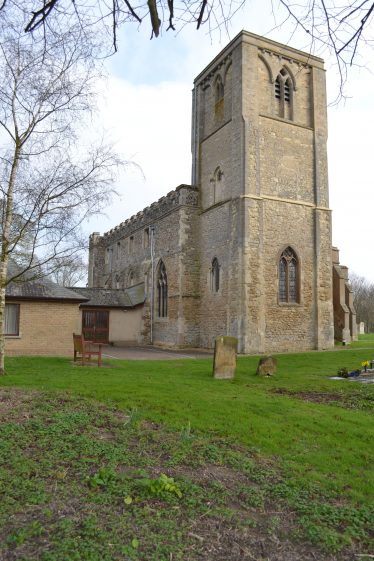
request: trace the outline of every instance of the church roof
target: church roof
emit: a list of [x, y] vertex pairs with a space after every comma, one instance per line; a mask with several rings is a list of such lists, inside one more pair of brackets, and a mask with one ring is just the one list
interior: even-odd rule
[[89, 288], [87, 287], [74, 287], [73, 290], [88, 299], [81, 305], [85, 307], [125, 308], [132, 308], [145, 302], [145, 287], [143, 282], [138, 284], [124, 289]]

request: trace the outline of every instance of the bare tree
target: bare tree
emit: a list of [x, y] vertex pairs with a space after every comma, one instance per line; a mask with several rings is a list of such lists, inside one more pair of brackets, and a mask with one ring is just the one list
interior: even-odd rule
[[69, 256], [65, 258], [57, 259], [57, 266], [55, 270], [51, 275], [51, 279], [59, 285], [66, 287], [73, 287], [85, 281], [87, 277], [88, 268], [87, 263], [85, 263], [81, 255], [76, 255], [74, 256]]
[[[48, 274], [59, 268], [62, 262], [72, 258], [82, 247], [84, 236], [80, 227], [87, 217], [102, 210], [111, 197], [114, 177], [119, 160], [105, 144], [83, 149], [80, 142], [81, 124], [92, 107], [95, 83], [98, 73], [95, 63], [97, 44], [92, 38], [92, 34], [80, 24], [68, 26], [51, 16], [48, 22], [50, 33], [47, 44], [44, 33], [26, 34], [22, 31], [29, 14], [13, 3], [3, 16], [4, 20], [0, 30], [0, 73], [2, 77], [0, 85], [0, 198], [1, 202], [0, 259], [0, 374], [4, 373], [4, 326], [5, 290], [8, 283], [21, 278], [27, 273], [28, 278]], [[17, 266], [11, 274], [8, 268], [10, 258]]]
[[350, 273], [350, 284], [354, 294], [354, 306], [356, 310], [357, 318], [357, 322], [364, 322], [366, 332], [370, 332], [374, 330], [374, 284], [365, 278], [354, 273]]
[[[158, 37], [163, 29], [174, 30], [190, 23], [195, 24], [198, 30], [204, 24], [208, 26], [210, 31], [225, 26], [233, 15], [250, 0], [151, 0], [136, 2], [132, 0], [95, 0], [94, 4], [81, 0], [31, 0], [28, 20], [25, 28], [25, 32], [32, 32], [44, 26], [53, 13], [61, 18], [75, 17], [78, 22], [89, 13], [92, 24], [110, 32], [115, 52], [118, 45], [117, 35], [118, 29], [124, 22], [148, 22], [151, 37]], [[277, 27], [283, 26], [288, 19], [293, 23], [295, 31], [300, 28], [307, 36], [311, 47], [327, 47], [335, 56], [342, 89], [346, 79], [348, 68], [357, 61], [363, 43], [372, 45], [373, 37], [370, 28], [374, 14], [374, 0], [347, 0], [338, 4], [332, 0], [300, 0], [296, 2], [289, 0], [267, 0], [272, 8]], [[18, 0], [3, 0], [2, 6], [3, 12], [8, 4]]]

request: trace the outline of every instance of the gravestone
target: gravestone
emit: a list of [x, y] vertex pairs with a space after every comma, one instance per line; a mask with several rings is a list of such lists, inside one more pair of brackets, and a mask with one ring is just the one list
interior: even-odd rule
[[221, 379], [229, 379], [234, 378], [236, 367], [236, 357], [238, 340], [234, 337], [224, 336], [220, 336], [215, 339], [213, 370], [214, 378]]
[[262, 357], [259, 361], [259, 362], [256, 373], [258, 375], [266, 376], [270, 376], [276, 373], [277, 367], [277, 360], [270, 356], [265, 356], [267, 357]]

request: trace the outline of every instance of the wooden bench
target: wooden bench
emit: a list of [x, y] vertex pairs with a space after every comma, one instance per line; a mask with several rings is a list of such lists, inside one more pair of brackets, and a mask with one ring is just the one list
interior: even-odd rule
[[84, 339], [83, 335], [73, 333], [74, 351], [74, 363], [78, 360], [82, 361], [82, 366], [90, 362], [92, 357], [98, 356], [98, 367], [101, 367], [102, 363], [102, 353], [101, 349], [102, 345], [100, 343], [96, 343]]

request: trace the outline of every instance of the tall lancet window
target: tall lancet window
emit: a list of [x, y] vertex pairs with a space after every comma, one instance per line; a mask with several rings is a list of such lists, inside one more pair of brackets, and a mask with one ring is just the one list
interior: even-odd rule
[[218, 74], [215, 81], [214, 91], [215, 95], [215, 118], [221, 120], [224, 116], [224, 86], [221, 75]]
[[279, 263], [279, 303], [295, 303], [299, 302], [299, 266], [296, 254], [291, 247], [287, 247], [282, 253]]
[[157, 279], [158, 311], [158, 317], [167, 317], [168, 313], [168, 288], [166, 268], [162, 260], [159, 266], [159, 270]]
[[217, 259], [218, 258], [214, 258], [212, 262], [211, 271], [211, 288], [212, 292], [217, 292], [219, 291], [220, 283], [220, 270], [219, 263]]
[[276, 79], [274, 83], [274, 96], [276, 104], [276, 110], [279, 117], [291, 120], [293, 120], [293, 83], [291, 78], [289, 74], [286, 69], [282, 68]]

